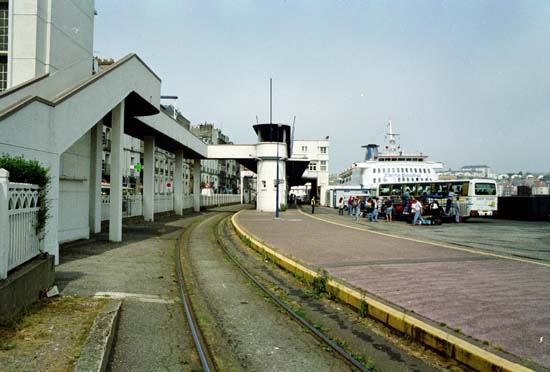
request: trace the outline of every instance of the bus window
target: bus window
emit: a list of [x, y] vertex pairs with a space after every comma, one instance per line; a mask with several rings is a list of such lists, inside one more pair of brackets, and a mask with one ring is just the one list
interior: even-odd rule
[[429, 187], [431, 185], [424, 183], [420, 183], [418, 184], [417, 185], [417, 193], [419, 196], [425, 194], [423, 193], [430, 194]]
[[496, 185], [493, 183], [475, 183], [475, 195], [496, 195]]
[[404, 191], [408, 192], [410, 196], [416, 196], [416, 184], [407, 184], [405, 185], [404, 186]]
[[437, 195], [441, 197], [447, 197], [448, 193], [447, 184], [445, 183], [436, 182], [435, 184], [434, 182], [434, 189], [432, 190], [432, 194], [435, 195]]
[[384, 184], [383, 184], [379, 186], [379, 196], [383, 197], [385, 196], [389, 196], [390, 194], [390, 185]]
[[393, 186], [391, 190], [391, 196], [401, 196], [402, 194], [402, 185], [397, 185], [393, 185]]
[[429, 195], [431, 195], [433, 192], [433, 184], [429, 183], [424, 183], [423, 186], [423, 192], [425, 192]]
[[463, 189], [463, 182], [453, 182], [451, 183], [450, 184], [450, 191], [454, 192], [457, 195], [466, 196], [467, 194], [465, 195], [462, 193]]

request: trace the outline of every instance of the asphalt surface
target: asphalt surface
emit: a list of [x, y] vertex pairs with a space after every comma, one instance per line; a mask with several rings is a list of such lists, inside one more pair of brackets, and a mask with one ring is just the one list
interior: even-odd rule
[[[363, 289], [405, 309], [410, 310], [447, 328], [489, 343], [496, 352], [501, 349], [549, 368], [550, 364], [550, 265], [540, 258], [546, 257], [548, 247], [543, 244], [507, 236], [503, 230], [520, 231], [523, 227], [515, 227], [508, 220], [503, 225], [487, 223], [483, 231], [475, 223], [435, 226], [413, 226], [400, 222], [356, 223], [348, 216], [338, 216], [337, 211], [319, 208], [315, 217], [331, 220], [333, 224], [318, 220], [294, 210], [287, 210], [279, 221], [275, 221], [272, 214], [246, 211], [239, 215], [238, 223], [260, 240], [282, 252], [311, 266], [325, 268], [331, 276], [342, 279], [353, 286]], [[437, 245], [421, 241], [424, 233], [434, 240], [436, 228], [444, 232], [438, 235], [451, 237], [459, 246], [441, 238]], [[539, 251], [534, 262], [515, 256], [514, 245], [522, 250], [521, 257], [526, 250]], [[492, 235], [511, 243], [503, 250], [497, 250], [498, 244], [491, 241]], [[543, 237], [548, 233], [543, 225], [531, 227]], [[409, 239], [383, 235], [389, 233], [400, 235]], [[375, 229], [384, 230], [372, 233]]]
[[105, 233], [94, 236], [91, 241], [85, 241], [62, 246], [60, 254], [60, 264], [56, 269], [56, 283], [63, 294], [83, 296], [97, 296], [121, 298], [123, 302], [117, 336], [109, 367], [109, 371], [188, 371], [200, 367], [181, 307], [174, 275], [175, 262], [174, 257], [175, 240], [184, 228], [196, 220], [196, 215], [185, 219], [172, 218], [164, 219], [159, 222], [145, 224], [125, 225], [123, 229], [123, 243], [110, 243]]

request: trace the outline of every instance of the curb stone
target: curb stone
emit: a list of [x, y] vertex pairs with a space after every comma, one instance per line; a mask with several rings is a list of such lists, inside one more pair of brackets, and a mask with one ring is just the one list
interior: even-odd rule
[[118, 323], [122, 301], [109, 301], [98, 314], [92, 326], [89, 334], [82, 348], [80, 357], [77, 361], [74, 372], [103, 372], [106, 370]]

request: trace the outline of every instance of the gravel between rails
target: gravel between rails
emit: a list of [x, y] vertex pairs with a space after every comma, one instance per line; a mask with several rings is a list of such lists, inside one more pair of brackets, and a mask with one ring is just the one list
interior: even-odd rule
[[351, 371], [350, 367], [311, 335], [304, 332], [302, 328], [268, 300], [229, 262], [214, 238], [214, 227], [228, 214], [220, 213], [199, 222], [184, 240], [182, 264], [186, 281], [197, 317], [219, 369], [225, 371]]

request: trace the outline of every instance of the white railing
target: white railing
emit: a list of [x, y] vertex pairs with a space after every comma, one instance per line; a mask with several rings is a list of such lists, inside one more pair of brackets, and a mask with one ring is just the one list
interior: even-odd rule
[[[201, 196], [201, 206], [206, 207], [218, 206], [230, 204], [240, 203], [240, 194], [213, 194], [209, 196]], [[142, 195], [133, 195], [124, 197], [123, 202], [123, 217], [143, 216], [143, 202]], [[166, 194], [155, 194], [154, 199], [154, 213], [160, 213], [174, 210], [174, 193], [168, 193]], [[102, 221], [109, 220], [110, 212], [110, 195], [102, 195], [102, 209], [101, 211]], [[183, 195], [183, 209], [190, 209], [194, 208], [194, 195]]]
[[36, 233], [39, 206], [38, 204], [39, 186], [30, 184], [12, 183], [8, 181], [9, 173], [0, 168], [0, 279], [6, 279], [8, 271], [41, 254], [39, 237]]
[[184, 195], [183, 198], [183, 209], [190, 209], [194, 208], [194, 195], [192, 194], [190, 195]]
[[155, 194], [154, 199], [154, 212], [156, 213], [160, 213], [174, 210], [174, 194], [172, 193], [168, 193], [166, 194]]
[[240, 203], [240, 194], [213, 194], [208, 196], [204, 195], [201, 196], [201, 206], [208, 207], [215, 206], [219, 206], [223, 205], [228, 204]]

